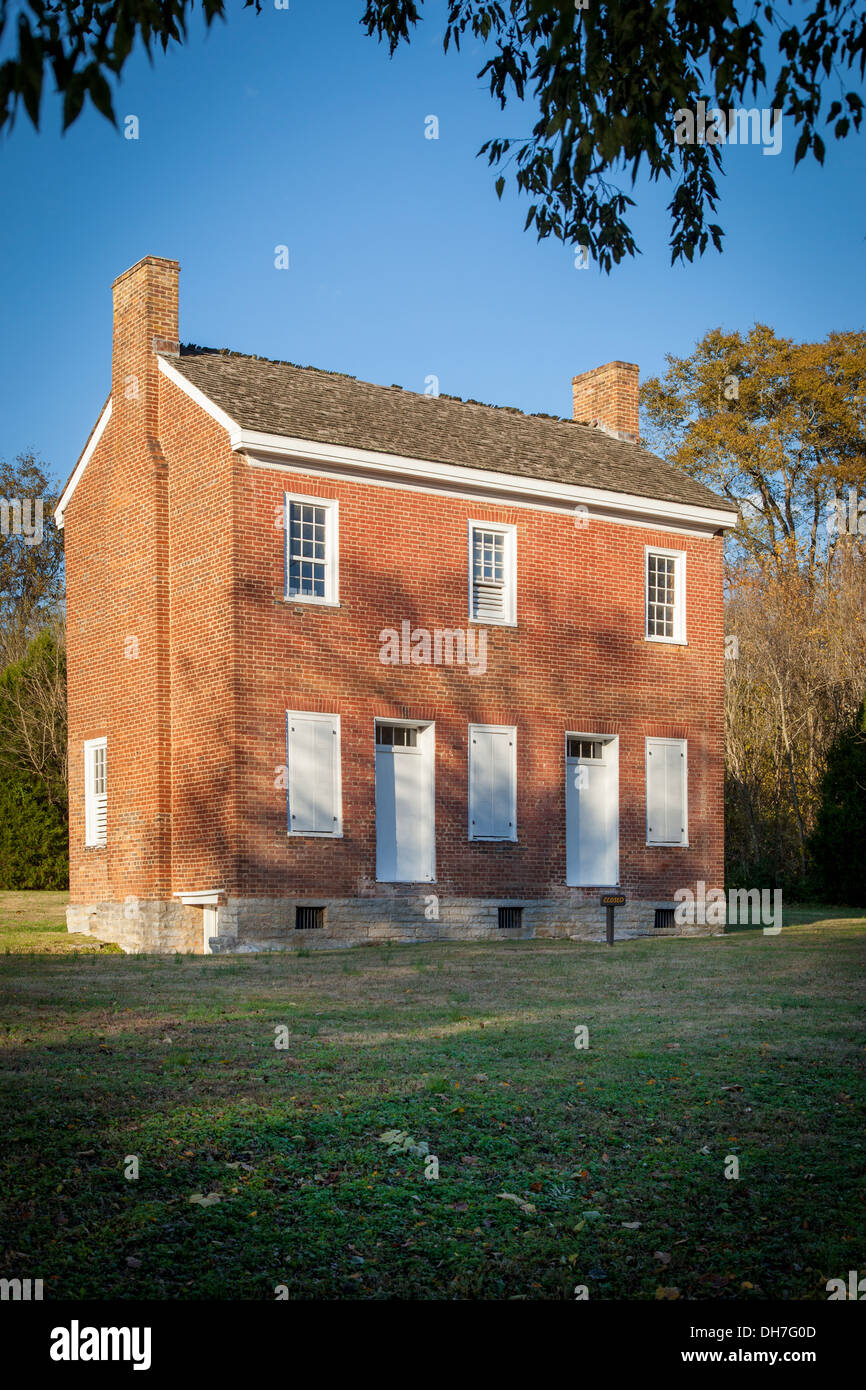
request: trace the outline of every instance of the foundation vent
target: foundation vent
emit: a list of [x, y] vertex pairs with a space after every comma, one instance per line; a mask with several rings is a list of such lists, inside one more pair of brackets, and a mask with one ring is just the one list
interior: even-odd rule
[[324, 906], [303, 906], [297, 905], [295, 911], [295, 930], [305, 930], [323, 928], [325, 911]]
[[498, 909], [498, 927], [502, 929], [518, 929], [522, 927], [523, 921], [523, 908], [518, 906], [500, 906]]

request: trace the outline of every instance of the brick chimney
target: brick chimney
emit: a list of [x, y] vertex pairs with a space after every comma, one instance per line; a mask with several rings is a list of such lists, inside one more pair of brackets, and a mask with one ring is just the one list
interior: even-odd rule
[[165, 351], [169, 341], [177, 342], [179, 327], [178, 308], [179, 264], [175, 261], [148, 255], [126, 271], [113, 284], [114, 321], [112, 371], [112, 406], [114, 412], [123, 412], [138, 438], [156, 439], [158, 432], [158, 364], [154, 349], [154, 338], [159, 339], [159, 351]]
[[638, 394], [639, 388], [639, 365], [622, 361], [613, 361], [573, 377], [573, 417], [575, 421], [596, 427], [617, 438], [638, 443], [639, 435]]
[[103, 509], [106, 574], [102, 581], [111, 596], [111, 611], [106, 616], [107, 657], [101, 706], [109, 742], [109, 786], [123, 789], [122, 797], [109, 795], [107, 861], [112, 900], [122, 902], [131, 895], [141, 900], [170, 897], [171, 841], [169, 606], [169, 472], [160, 441], [160, 398], [166, 391], [156, 354], [178, 339], [179, 263], [148, 255], [122, 274], [113, 284], [114, 325], [113, 330], [111, 443]]

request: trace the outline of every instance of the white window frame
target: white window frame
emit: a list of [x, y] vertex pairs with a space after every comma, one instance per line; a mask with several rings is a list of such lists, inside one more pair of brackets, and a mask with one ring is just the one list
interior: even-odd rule
[[[688, 740], [676, 738], [654, 737], [645, 737], [645, 771], [646, 841], [647, 847], [689, 847], [688, 796]], [[682, 751], [682, 790], [683, 824], [679, 838], [670, 840], [650, 839], [649, 817], [650, 813], [649, 798], [650, 775], [649, 770], [649, 758], [651, 745], [675, 746]]]
[[[517, 626], [516, 604], [517, 582], [516, 525], [473, 519], [469, 519], [467, 526], [468, 568], [468, 616], [471, 623], [484, 627], [492, 625], [501, 626]], [[502, 535], [506, 540], [503, 548], [505, 601], [503, 617], [498, 619], [473, 618], [474, 602], [474, 533], [476, 529]]]
[[[674, 645], [687, 645], [686, 636], [686, 552], [653, 545], [646, 545], [644, 553], [644, 583], [645, 595], [644, 618], [644, 636], [646, 641]], [[674, 559], [674, 635], [669, 637], [649, 634], [649, 559], [651, 555]]]
[[[85, 783], [85, 847], [105, 847], [107, 843], [107, 737], [102, 737], [84, 741]], [[105, 752], [104, 765], [105, 792], [97, 794], [94, 789], [94, 753], [98, 748]], [[101, 838], [97, 830], [97, 814], [100, 800], [104, 801], [106, 810], [105, 830]]]
[[[485, 843], [515, 843], [518, 839], [517, 814], [517, 763], [516, 759], [517, 727], [473, 723], [468, 726], [468, 737], [467, 760], [468, 767], [467, 804], [468, 837], [470, 841]], [[476, 834], [473, 828], [473, 814], [472, 789], [473, 783], [472, 762], [473, 734], [477, 731], [499, 733], [505, 733], [511, 736], [511, 798], [510, 815], [512, 830], [510, 835], [487, 836]]]
[[[301, 839], [318, 838], [342, 838], [343, 832], [341, 730], [341, 715], [314, 711], [286, 711], [286, 750], [287, 766], [286, 789], [286, 820], [288, 837]], [[299, 830], [292, 830], [291, 785], [291, 758], [290, 739], [292, 718], [320, 722], [335, 727], [336, 741], [333, 774], [333, 801], [335, 816], [332, 829], [319, 831]]]
[[[285, 539], [284, 543], [285, 597], [287, 602], [339, 607], [339, 505], [337, 500], [305, 494], [295, 494], [286, 492], [284, 496], [284, 521]], [[291, 504], [313, 506], [325, 509], [325, 596], [295, 594], [290, 591]]]

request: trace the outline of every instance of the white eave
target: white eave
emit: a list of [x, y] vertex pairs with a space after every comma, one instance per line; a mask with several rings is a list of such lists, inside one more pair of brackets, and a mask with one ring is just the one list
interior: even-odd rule
[[91, 457], [94, 452], [111, 417], [112, 411], [112, 400], [109, 398], [80, 458], [62, 493], [54, 512], [54, 518], [58, 529], [63, 529], [65, 510], [69, 503]]
[[246, 454], [254, 466], [304, 468], [393, 487], [407, 487], [427, 491], [443, 491], [455, 496], [496, 498], [506, 504], [563, 511], [585, 506], [592, 515], [638, 526], [656, 525], [692, 533], [709, 534], [736, 526], [737, 513], [732, 509], [674, 502], [576, 484], [419, 459], [243, 429], [237, 425], [229, 432], [232, 449]]

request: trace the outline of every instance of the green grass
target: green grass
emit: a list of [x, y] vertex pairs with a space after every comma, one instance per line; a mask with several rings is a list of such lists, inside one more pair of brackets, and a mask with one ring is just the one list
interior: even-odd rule
[[[660, 1288], [690, 1299], [826, 1299], [825, 1281], [863, 1267], [863, 988], [866, 918], [836, 914], [788, 925], [777, 938], [744, 929], [723, 938], [620, 941], [615, 947], [567, 942], [499, 942], [229, 958], [0, 954], [4, 1230], [0, 1275], [44, 1278], [47, 1297], [273, 1299], [279, 1284], [294, 1298], [572, 1299], [575, 1284], [587, 1284], [591, 1298], [655, 1298]], [[438, 1157], [439, 1180], [425, 1180], [422, 1155], [391, 1155], [377, 1137], [389, 1128], [406, 1131]], [[574, 1049], [574, 1028], [589, 1027], [589, 1050]], [[739, 1181], [723, 1177], [728, 1154], [740, 1159]], [[273, 1047], [279, 1024], [289, 1026], [289, 1050]], [[123, 1176], [127, 1155], [140, 1159], [137, 1181]], [[213, 1193], [221, 1200], [205, 1207], [189, 1197]]]
[[119, 954], [121, 948], [108, 944], [103, 944], [84, 934], [67, 933], [65, 910], [70, 897], [67, 890], [39, 892], [33, 891], [0, 891], [0, 953], [74, 954], [81, 951], [103, 951]]

